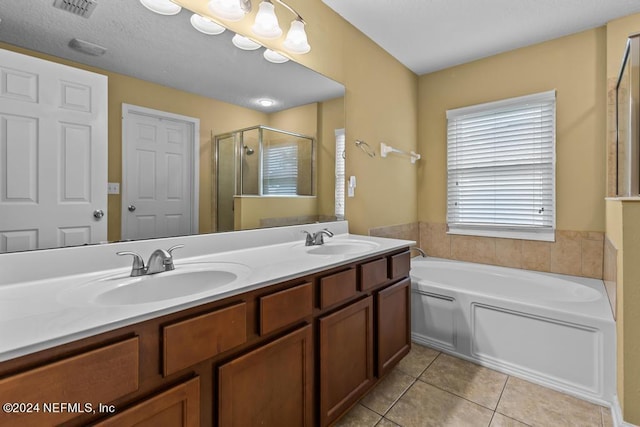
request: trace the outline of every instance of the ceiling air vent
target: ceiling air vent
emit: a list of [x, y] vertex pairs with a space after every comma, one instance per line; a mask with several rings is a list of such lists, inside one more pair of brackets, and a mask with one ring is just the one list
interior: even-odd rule
[[86, 18], [90, 16], [97, 5], [97, 0], [54, 0], [54, 7], [61, 9]]

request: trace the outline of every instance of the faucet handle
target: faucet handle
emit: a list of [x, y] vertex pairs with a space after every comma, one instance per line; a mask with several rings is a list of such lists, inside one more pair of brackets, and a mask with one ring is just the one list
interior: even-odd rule
[[305, 230], [302, 230], [301, 233], [305, 233], [306, 235], [306, 236], [305, 246], [313, 246], [314, 242], [314, 235], [313, 235], [309, 232]]
[[133, 256], [133, 263], [132, 265], [131, 276], [134, 277], [142, 275], [145, 273], [145, 267], [143, 258], [137, 253], [129, 251], [122, 251], [115, 254], [121, 256], [129, 255]]
[[169, 248], [167, 251], [171, 256], [172, 254], [172, 252], [177, 249], [183, 248], [186, 245], [182, 244], [177, 244], [179, 245], [175, 245]]

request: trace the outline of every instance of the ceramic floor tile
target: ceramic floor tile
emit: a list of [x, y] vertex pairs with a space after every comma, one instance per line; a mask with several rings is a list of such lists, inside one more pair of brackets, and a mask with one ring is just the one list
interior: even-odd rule
[[360, 401], [361, 404], [383, 416], [391, 407], [411, 385], [415, 379], [396, 368], [387, 374], [378, 385], [362, 399]]
[[386, 418], [382, 418], [378, 424], [377, 423], [376, 427], [401, 427], [399, 426]]
[[439, 389], [429, 384], [417, 380], [384, 417], [403, 427], [411, 427], [415, 426], [426, 427], [488, 427], [492, 417], [492, 411], [476, 404]]
[[609, 408], [601, 407], [602, 422], [602, 426], [605, 427], [612, 427], [614, 426], [612, 416], [611, 410]]
[[486, 407], [495, 410], [507, 379], [507, 375], [443, 353], [438, 357], [420, 377], [421, 380], [447, 391]]
[[397, 366], [398, 369], [415, 378], [418, 378], [440, 353], [437, 351], [427, 347], [412, 343], [411, 351], [401, 360]]
[[600, 427], [602, 418], [600, 407], [590, 403], [556, 391], [548, 389], [514, 377], [509, 377], [508, 381], [498, 405], [497, 412], [531, 425], [560, 427], [561, 426]]
[[528, 427], [528, 425], [521, 422], [505, 416], [501, 414], [496, 412], [493, 417], [493, 418], [489, 427]]
[[335, 427], [373, 427], [383, 418], [378, 414], [359, 404], [357, 404], [333, 426]]

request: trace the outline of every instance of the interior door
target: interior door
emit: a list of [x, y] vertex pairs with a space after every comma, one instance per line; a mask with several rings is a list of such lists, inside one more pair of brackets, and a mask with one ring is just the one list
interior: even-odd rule
[[197, 119], [185, 118], [171, 114], [139, 107], [124, 105], [123, 124], [123, 228], [122, 239], [137, 239], [178, 236], [197, 233], [197, 190], [197, 158], [194, 154], [194, 134], [197, 135], [194, 125]]
[[107, 77], [86, 71], [0, 49], [0, 252], [4, 252], [78, 245], [107, 240]]

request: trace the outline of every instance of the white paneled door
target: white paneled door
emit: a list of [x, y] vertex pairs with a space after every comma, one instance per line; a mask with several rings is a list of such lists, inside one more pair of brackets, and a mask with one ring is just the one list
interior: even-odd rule
[[96, 243], [107, 240], [107, 77], [79, 69], [0, 49], [0, 253], [6, 252]]
[[198, 199], [199, 119], [192, 118], [131, 105], [123, 104], [123, 146], [122, 239], [140, 239], [194, 234], [198, 232]]

